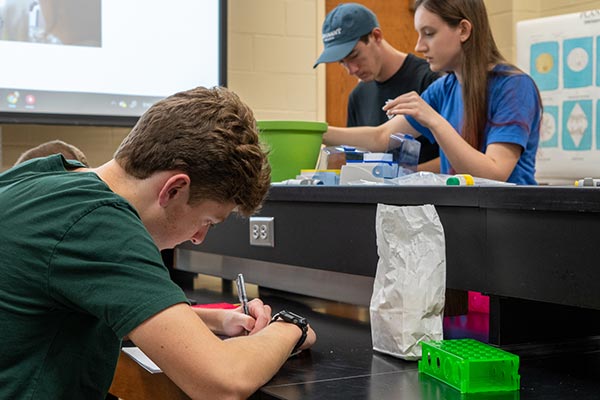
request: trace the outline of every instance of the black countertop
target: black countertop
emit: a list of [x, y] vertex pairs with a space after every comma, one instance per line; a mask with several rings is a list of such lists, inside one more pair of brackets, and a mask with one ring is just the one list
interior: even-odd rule
[[[417, 362], [400, 360], [393, 357], [377, 353], [372, 350], [370, 328], [368, 322], [328, 315], [317, 311], [320, 307], [314, 303], [302, 301], [298, 296], [289, 296], [282, 292], [261, 292], [261, 298], [276, 311], [282, 308], [289, 309], [307, 317], [319, 338], [313, 348], [289, 359], [273, 379], [256, 393], [251, 399], [285, 399], [296, 400], [339, 399], [370, 399], [384, 400], [393, 399], [462, 400], [469, 399], [576, 400], [600, 399], [600, 383], [597, 378], [600, 373], [600, 351], [596, 345], [591, 345], [585, 349], [559, 345], [544, 351], [537, 351], [540, 347], [533, 346], [507, 350], [520, 355], [521, 390], [511, 392], [462, 395], [456, 390], [432, 378], [418, 373]], [[473, 331], [471, 336], [465, 318], [469, 317], [454, 318], [453, 322], [446, 318], [444, 332], [446, 338], [471, 337], [480, 339], [481, 332]], [[204, 290], [186, 291], [188, 297], [202, 303], [237, 301], [232, 295]]]
[[249, 245], [249, 225], [246, 219], [233, 216], [214, 228], [200, 247], [187, 243], [180, 245], [180, 249], [347, 274], [374, 277], [378, 260], [375, 224], [378, 203], [405, 206], [431, 204], [435, 206], [444, 230], [447, 262], [447, 286], [454, 289], [473, 290], [495, 295], [600, 310], [600, 273], [596, 240], [590, 239], [600, 237], [600, 188], [509, 186], [272, 186], [259, 216], [274, 217], [275, 247], [258, 247]]
[[334, 203], [349, 203], [374, 204], [378, 203], [410, 205], [433, 204], [437, 206], [449, 206], [476, 207], [494, 209], [561, 211], [600, 212], [600, 188], [591, 187], [549, 186], [409, 186], [378, 185], [374, 186], [302, 186], [272, 186], [269, 191], [267, 201], [287, 202]]

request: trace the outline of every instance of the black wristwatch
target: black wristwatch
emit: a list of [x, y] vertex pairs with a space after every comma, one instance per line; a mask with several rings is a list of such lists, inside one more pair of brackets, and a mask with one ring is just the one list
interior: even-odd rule
[[308, 323], [306, 318], [289, 311], [281, 310], [272, 317], [270, 323], [277, 322], [285, 322], [294, 324], [300, 328], [302, 332], [302, 334], [300, 338], [292, 350], [292, 354], [296, 353], [305, 341], [307, 336], [308, 327]]

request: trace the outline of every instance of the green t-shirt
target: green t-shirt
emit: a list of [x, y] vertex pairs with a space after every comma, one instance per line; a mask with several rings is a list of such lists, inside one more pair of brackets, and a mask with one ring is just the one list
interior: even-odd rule
[[184, 293], [170, 279], [159, 252], [132, 205], [112, 191], [95, 173], [68, 171], [81, 165], [57, 155], [31, 160], [0, 174], [0, 399], [104, 399], [112, 380], [122, 338], [146, 319], [169, 306], [186, 301]]

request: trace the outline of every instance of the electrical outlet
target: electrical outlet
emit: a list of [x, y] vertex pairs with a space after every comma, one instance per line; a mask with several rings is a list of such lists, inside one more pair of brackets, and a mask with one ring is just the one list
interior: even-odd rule
[[274, 217], [249, 217], [249, 223], [250, 245], [259, 246], [274, 247], [275, 242], [274, 237]]

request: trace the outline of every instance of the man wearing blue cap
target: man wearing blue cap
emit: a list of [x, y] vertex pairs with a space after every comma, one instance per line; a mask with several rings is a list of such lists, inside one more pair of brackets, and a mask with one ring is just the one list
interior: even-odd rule
[[[391, 46], [384, 38], [376, 16], [371, 10], [357, 3], [341, 3], [327, 15], [322, 27], [322, 37], [324, 49], [314, 66], [323, 63], [340, 62], [346, 69], [349, 74], [357, 77], [359, 82], [350, 95], [348, 101], [347, 126], [377, 126], [388, 120], [382, 108], [386, 101], [411, 91], [422, 92], [439, 76], [430, 70], [428, 63], [424, 60], [411, 54], [404, 53]], [[421, 147], [419, 163], [435, 160], [421, 166], [420, 169], [439, 172], [439, 164], [436, 159], [439, 155], [439, 147], [420, 137]]]

